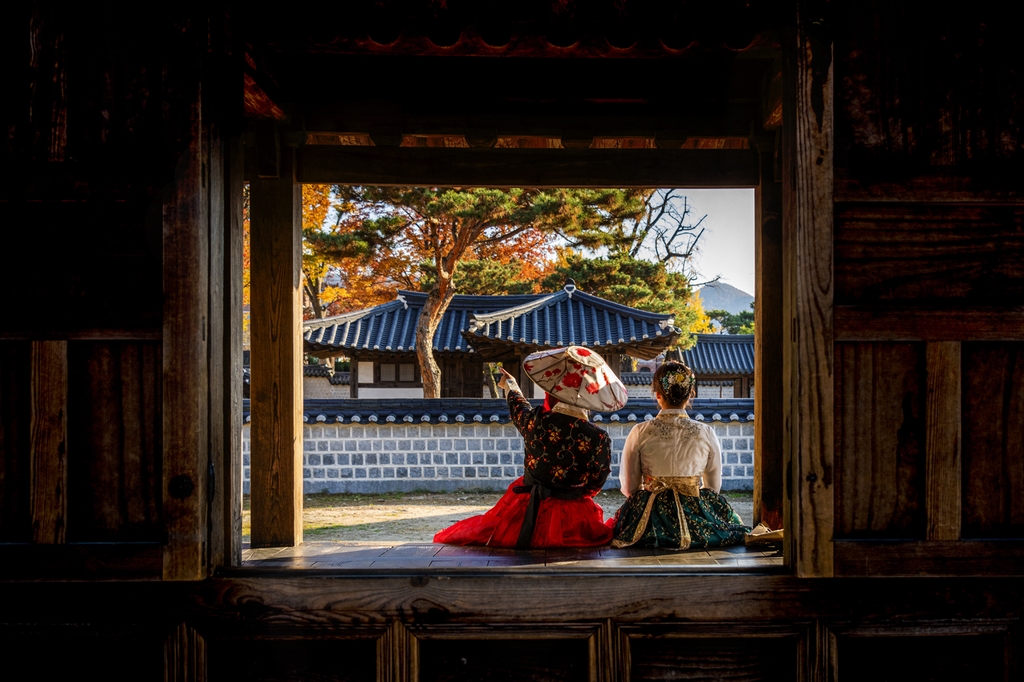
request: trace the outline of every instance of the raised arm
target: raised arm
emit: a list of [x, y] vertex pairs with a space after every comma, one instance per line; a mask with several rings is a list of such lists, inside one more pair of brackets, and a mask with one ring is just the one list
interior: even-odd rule
[[531, 428], [529, 423], [535, 408], [531, 404], [523, 395], [516, 386], [515, 388], [506, 390], [508, 406], [511, 420], [521, 434], [526, 433]]
[[707, 440], [709, 445], [709, 451], [707, 463], [703, 475], [703, 487], [713, 490], [715, 492], [720, 492], [722, 481], [722, 461], [721, 447], [717, 435], [711, 427], [705, 427], [705, 440]]
[[530, 421], [534, 408], [524, 396], [516, 380], [507, 371], [501, 369], [502, 377], [498, 384], [505, 392], [511, 420], [521, 434], [524, 434], [531, 429]]

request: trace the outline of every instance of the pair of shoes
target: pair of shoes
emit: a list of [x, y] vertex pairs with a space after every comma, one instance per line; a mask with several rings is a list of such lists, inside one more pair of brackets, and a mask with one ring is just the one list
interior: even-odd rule
[[783, 529], [772, 530], [760, 522], [752, 531], [745, 536], [745, 545], [777, 542], [781, 542], [783, 538]]

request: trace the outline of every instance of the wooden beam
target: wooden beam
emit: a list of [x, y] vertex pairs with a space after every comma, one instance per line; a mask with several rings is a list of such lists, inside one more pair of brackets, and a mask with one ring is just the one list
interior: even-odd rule
[[957, 306], [934, 308], [915, 306], [847, 306], [835, 306], [834, 320], [836, 341], [983, 341], [1018, 340], [1024, 337], [1024, 308], [975, 307]]
[[161, 577], [164, 549], [160, 543], [122, 542], [105, 542], [101, 543], [35, 544], [0, 544], [0, 580], [38, 581], [43, 580], [110, 580], [127, 581], [136, 580], [159, 581]]
[[926, 349], [927, 376], [925, 466], [926, 484], [927, 536], [929, 540], [960, 540], [961, 525], [961, 343], [954, 341], [928, 343]]
[[280, 157], [281, 171], [279, 178], [260, 178], [253, 168], [251, 174], [251, 217], [250, 240], [251, 266], [251, 471], [252, 547], [292, 546], [302, 542], [302, 442], [301, 215], [301, 189], [295, 178], [294, 149], [282, 145]]
[[755, 262], [757, 301], [755, 308], [755, 376], [754, 393], [756, 418], [754, 424], [754, 524], [763, 523], [774, 530], [783, 527], [783, 442], [784, 420], [782, 401], [778, 400], [779, 387], [783, 385], [782, 367], [783, 327], [782, 293], [783, 285], [782, 219], [782, 185], [774, 181], [775, 135], [757, 138], [757, 145], [760, 162], [761, 181], [755, 192]]
[[783, 238], [786, 261], [784, 265], [784, 388], [787, 464], [790, 473], [787, 492], [792, 506], [786, 525], [792, 569], [800, 577], [830, 577], [833, 573], [834, 466], [833, 379], [833, 204], [832, 199], [833, 139], [833, 81], [832, 44], [826, 33], [818, 33], [811, 22], [800, 21], [784, 52], [784, 105], [788, 107], [783, 114], [784, 147], [789, 159], [783, 162], [785, 203]]
[[981, 166], [975, 166], [968, 175], [963, 167], [943, 167], [943, 171], [933, 168], [929, 175], [898, 175], [894, 178], [887, 172], [879, 172], [879, 177], [873, 178], [851, 173], [846, 169], [837, 169], [835, 181], [835, 202], [938, 203], [982, 204], [1020, 204], [1024, 198], [1024, 190], [1019, 181], [1019, 168], [1014, 160], [1007, 160], [1003, 165], [988, 160]]
[[781, 127], [783, 115], [782, 78], [782, 55], [776, 58], [771, 67], [765, 74], [761, 83], [761, 125], [766, 130], [774, 130]]
[[897, 576], [920, 576], [932, 579], [944, 576], [960, 578], [979, 576], [991, 579], [997, 576], [1021, 576], [1024, 572], [1024, 542], [1017, 540], [896, 541], [876, 540], [836, 540], [835, 546], [836, 575], [846, 577], [867, 576], [874, 577]]
[[[173, 182], [163, 190], [163, 259], [162, 414], [163, 515], [167, 536], [164, 554], [163, 577], [167, 580], [196, 580], [206, 577], [207, 500], [209, 369], [208, 365], [209, 305], [209, 237], [208, 172], [209, 150], [203, 127], [198, 83], [194, 83], [192, 105], [186, 109], [189, 146], [180, 157]], [[184, 82], [185, 74], [176, 74], [176, 78]]]
[[30, 443], [32, 542], [38, 544], [64, 544], [66, 537], [67, 501], [67, 428], [68, 362], [66, 341], [39, 341], [31, 343], [31, 372]]
[[[310, 107], [306, 114], [306, 130], [311, 134], [340, 135], [365, 135], [373, 129], [390, 128], [396, 144], [401, 135], [462, 135], [482, 142], [476, 146], [491, 147], [496, 137], [519, 137], [560, 138], [565, 147], [571, 147], [574, 141], [589, 146], [593, 137], [645, 137], [682, 142], [688, 138], [719, 138], [748, 137], [752, 123], [761, 121], [763, 108], [760, 102], [715, 103], [713, 113], [700, 112], [698, 107], [689, 109], [692, 113], [659, 107], [659, 113], [654, 114], [646, 107], [616, 114], [591, 106], [576, 107], [567, 103], [550, 104], [548, 108], [532, 104], [530, 112], [502, 109], [496, 106], [486, 110], [477, 107], [469, 113], [464, 104], [452, 103], [448, 111], [430, 108], [410, 111], [398, 104], [367, 100]], [[741, 96], [749, 99], [749, 89]]]
[[759, 180], [758, 156], [753, 150], [680, 150], [634, 149], [621, 150], [438, 148], [326, 146], [304, 146], [299, 150], [297, 178], [300, 183], [318, 183], [501, 187], [515, 186], [526, 187], [686, 187], [690, 188], [757, 187]]

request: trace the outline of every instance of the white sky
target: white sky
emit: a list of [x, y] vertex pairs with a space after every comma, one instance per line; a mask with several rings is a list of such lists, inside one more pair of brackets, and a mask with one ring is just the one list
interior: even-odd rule
[[682, 189], [678, 192], [688, 197], [694, 222], [707, 214], [702, 226], [706, 229], [699, 243], [699, 250], [694, 265], [701, 278], [697, 283], [709, 280], [719, 274], [722, 281], [752, 295], [756, 295], [754, 271], [754, 189]]

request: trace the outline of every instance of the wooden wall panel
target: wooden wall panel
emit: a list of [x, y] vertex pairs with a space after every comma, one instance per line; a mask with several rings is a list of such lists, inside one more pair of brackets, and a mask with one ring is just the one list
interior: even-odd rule
[[81, 679], [87, 670], [106, 681], [119, 682], [163, 681], [163, 644], [158, 632], [127, 625], [109, 627], [80, 623], [57, 624], [6, 624], [0, 628], [0, 635], [3, 639], [5, 652], [13, 659], [7, 665], [12, 678], [22, 677], [16, 671], [37, 668], [32, 675], [40, 679], [57, 680]]
[[1024, 206], [979, 206], [936, 204], [857, 204], [837, 204], [836, 213], [835, 257], [836, 304], [901, 304], [953, 306], [966, 303], [987, 306], [1024, 306]]
[[869, 636], [837, 637], [834, 655], [834, 679], [851, 680], [871, 680], [877, 682], [900, 682], [911, 680], [923, 682], [965, 680], [979, 680], [994, 681], [1007, 680], [1006, 649], [1005, 635], [996, 634], [933, 635], [922, 629], [904, 636], [895, 636], [876, 633]]
[[318, 682], [376, 682], [376, 648], [374, 639], [346, 639], [324, 638], [311, 635], [307, 640], [262, 638], [208, 641], [209, 672], [208, 679], [212, 682], [243, 680], [266, 682], [305, 680], [314, 680]]
[[1006, 343], [978, 343], [964, 344], [962, 354], [963, 370], [962, 535], [966, 538], [1024, 538], [1024, 342]]
[[927, 360], [926, 479], [927, 539], [939, 541], [955, 541], [960, 539], [961, 515], [961, 487], [962, 397], [962, 344], [954, 341], [928, 343], [926, 351]]
[[436, 639], [424, 640], [419, 643], [419, 682], [453, 682], [463, 680], [533, 680], [549, 682], [589, 682], [591, 678], [589, 645], [587, 639]]
[[925, 538], [925, 482], [926, 372], [924, 344], [840, 343], [836, 345], [836, 454], [837, 460], [836, 535], [845, 538]]
[[467, 362], [445, 358], [440, 361], [442, 369], [442, 398], [469, 397], [481, 397], [483, 389], [483, 362]]
[[[1019, 187], [1019, 178], [1004, 172], [1007, 164], [1021, 161], [1024, 118], [1024, 95], [1016, 30], [998, 3], [975, 3], [959, 7], [957, 12], [920, 13], [913, 3], [874, 2], [848, 3], [833, 7], [836, 44], [836, 133], [841, 142], [836, 165], [847, 166], [860, 177], [874, 176], [895, 180], [923, 171], [952, 168], [993, 184]], [[971, 189], [976, 192], [980, 183], [975, 181]]]
[[[0, 202], [0, 223], [8, 226], [0, 253], [0, 291], [21, 293], [3, 297], [4, 315], [0, 316], [0, 338], [135, 337], [158, 334], [162, 312], [161, 259], [159, 196], [154, 202], [144, 196], [125, 201], [76, 201]], [[27, 278], [24, 262], [27, 255], [38, 251], [40, 225], [46, 225], [45, 272]], [[53, 305], [59, 306], [59, 314], [54, 314]]]
[[698, 680], [725, 679], [745, 682], [770, 681], [787, 682], [798, 679], [799, 660], [798, 643], [795, 638], [787, 639], [747, 637], [693, 637], [649, 638], [631, 637], [629, 641], [630, 680]]
[[32, 341], [31, 434], [31, 466], [33, 543], [42, 544], [63, 544], [66, 539], [67, 497], [67, 423], [68, 389], [67, 341]]
[[162, 539], [161, 516], [161, 369], [160, 344], [153, 342], [70, 342], [69, 347], [68, 482], [68, 541], [150, 541]]
[[28, 342], [9, 341], [0, 343], [0, 542], [23, 542], [31, 539], [30, 500], [30, 385], [31, 377], [30, 346]]

